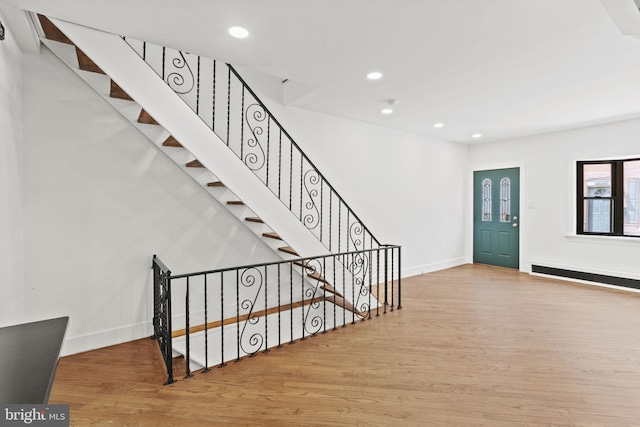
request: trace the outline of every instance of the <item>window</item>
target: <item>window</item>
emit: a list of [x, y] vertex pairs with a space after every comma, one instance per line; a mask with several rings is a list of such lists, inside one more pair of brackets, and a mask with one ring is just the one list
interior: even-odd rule
[[483, 180], [482, 187], [482, 212], [483, 210], [482, 221], [485, 222], [492, 222], [492, 198], [491, 194], [492, 190], [492, 184], [490, 179], [487, 178]]
[[577, 234], [587, 234], [640, 237], [640, 159], [630, 159], [628, 160], [589, 161], [578, 161], [577, 166]]
[[510, 179], [505, 177], [501, 179], [500, 186], [500, 222], [511, 222], [511, 191], [510, 189], [511, 183]]

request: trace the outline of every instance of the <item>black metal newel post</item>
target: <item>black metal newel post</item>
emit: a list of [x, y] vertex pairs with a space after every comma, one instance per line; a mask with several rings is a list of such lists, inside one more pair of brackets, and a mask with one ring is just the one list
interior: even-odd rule
[[395, 255], [394, 248], [391, 248], [391, 310], [389, 311], [394, 311], [395, 298], [394, 297], [394, 277], [395, 273], [394, 270], [394, 265]]
[[384, 310], [383, 314], [387, 314], [388, 296], [388, 249], [389, 248], [385, 247], [384, 252], [384, 278], [385, 282], [384, 289]]
[[398, 305], [397, 309], [402, 309], [401, 302], [401, 247], [398, 247]]

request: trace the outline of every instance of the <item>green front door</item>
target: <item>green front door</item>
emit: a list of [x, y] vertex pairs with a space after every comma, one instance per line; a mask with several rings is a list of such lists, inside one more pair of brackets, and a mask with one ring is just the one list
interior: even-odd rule
[[474, 263], [488, 264], [511, 268], [519, 269], [519, 168], [474, 171], [474, 230], [473, 253]]

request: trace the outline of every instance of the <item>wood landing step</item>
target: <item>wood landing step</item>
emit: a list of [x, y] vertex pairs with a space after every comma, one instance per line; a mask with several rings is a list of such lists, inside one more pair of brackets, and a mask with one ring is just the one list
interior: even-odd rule
[[[279, 307], [273, 307], [266, 310], [257, 311], [250, 314], [244, 314], [238, 317], [233, 317], [225, 319], [222, 321], [208, 322], [206, 325], [206, 329], [211, 329], [226, 325], [242, 322], [248, 320], [250, 315], [253, 318], [261, 317], [272, 314], [278, 313], [278, 311], [282, 312], [309, 305], [313, 303], [321, 302], [323, 300], [329, 300], [329, 298], [318, 297], [308, 300], [295, 302], [291, 304], [286, 304]], [[191, 334], [205, 330], [205, 324], [193, 326], [188, 329]], [[172, 331], [172, 337], [174, 338], [186, 335], [186, 329], [181, 329]]]
[[170, 147], [176, 147], [181, 148], [183, 147], [171, 134], [162, 144], [163, 146]]

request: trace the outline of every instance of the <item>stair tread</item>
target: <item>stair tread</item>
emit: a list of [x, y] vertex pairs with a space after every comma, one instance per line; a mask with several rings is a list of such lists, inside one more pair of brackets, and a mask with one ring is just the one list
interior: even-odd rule
[[205, 166], [201, 164], [199, 160], [196, 159], [191, 161], [186, 164], [186, 167], [195, 168], [202, 168]]
[[259, 223], [264, 223], [264, 222], [261, 218], [257, 217], [247, 217], [246, 216], [245, 221]]
[[137, 122], [145, 124], [158, 125], [158, 123], [146, 110], [142, 109], [139, 116]]
[[39, 14], [38, 17], [44, 33], [47, 39], [71, 45], [75, 44], [51, 22], [48, 18], [44, 16]]
[[82, 70], [102, 74], [106, 74], [102, 69], [81, 50], [76, 46], [76, 53], [78, 61], [79, 67]]
[[273, 232], [265, 232], [261, 234], [263, 235], [261, 236], [265, 237], [278, 240], [282, 240], [282, 239], [277, 233]]
[[210, 187], [225, 187], [223, 183], [220, 181], [213, 181], [215, 182], [211, 182], [207, 183], [207, 186]]
[[299, 255], [292, 247], [288, 246], [283, 246], [285, 247], [279, 247], [278, 250], [283, 252], [288, 253], [292, 255], [299, 256]]
[[164, 146], [171, 147], [183, 147], [171, 134], [163, 143], [162, 145]]
[[110, 97], [118, 99], [128, 100], [133, 101], [133, 100], [115, 81], [111, 80], [110, 85]]
[[245, 205], [243, 201], [227, 201], [226, 203], [229, 205], [238, 205], [240, 206]]

